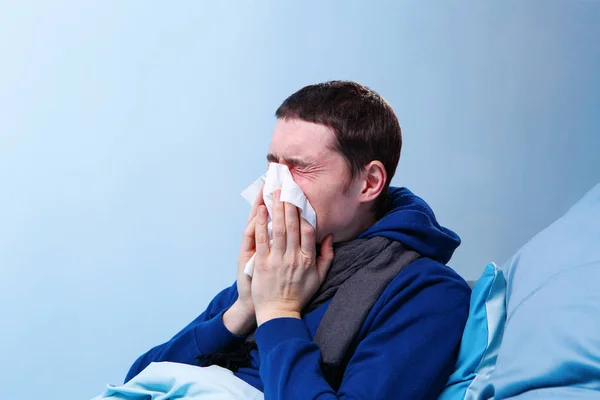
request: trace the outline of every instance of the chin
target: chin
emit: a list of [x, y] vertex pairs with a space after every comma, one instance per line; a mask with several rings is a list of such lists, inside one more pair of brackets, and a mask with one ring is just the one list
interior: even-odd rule
[[[326, 236], [328, 236], [328, 234], [319, 234], [317, 233], [315, 242], [317, 245], [321, 245]], [[333, 238], [333, 242], [331, 243], [335, 243], [336, 239], [336, 235], [334, 233]]]
[[315, 244], [320, 245], [323, 241], [326, 235], [324, 235], [318, 232], [316, 232]]

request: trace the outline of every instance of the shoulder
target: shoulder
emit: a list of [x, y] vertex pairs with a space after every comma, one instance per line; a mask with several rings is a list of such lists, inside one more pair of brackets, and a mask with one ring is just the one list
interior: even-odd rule
[[384, 292], [385, 299], [386, 303], [395, 299], [400, 298], [404, 300], [415, 299], [421, 299], [427, 302], [440, 302], [436, 307], [443, 308], [462, 306], [468, 310], [470, 300], [471, 290], [468, 284], [458, 273], [448, 266], [432, 259], [424, 257], [415, 261], [408, 265], [393, 279]]

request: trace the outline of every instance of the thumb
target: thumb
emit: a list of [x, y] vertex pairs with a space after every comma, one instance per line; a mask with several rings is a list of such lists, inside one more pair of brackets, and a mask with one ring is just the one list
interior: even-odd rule
[[321, 284], [324, 281], [327, 274], [332, 263], [334, 257], [333, 244], [333, 235], [329, 234], [323, 241], [321, 245], [321, 251], [319, 256], [317, 260], [317, 270]]

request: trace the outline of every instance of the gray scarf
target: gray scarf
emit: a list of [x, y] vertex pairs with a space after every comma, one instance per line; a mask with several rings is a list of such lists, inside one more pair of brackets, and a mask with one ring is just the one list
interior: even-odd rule
[[[333, 388], [338, 389], [347, 363], [350, 357], [349, 350], [369, 313], [375, 303], [388, 285], [403, 268], [420, 257], [418, 253], [407, 248], [402, 243], [383, 237], [375, 237], [368, 239], [358, 239], [334, 245], [334, 260], [323, 284], [304, 310], [305, 313], [313, 310], [330, 300], [331, 301], [313, 339], [320, 349], [322, 356], [322, 369], [326, 379]], [[245, 345], [230, 352], [198, 357], [199, 365], [207, 365], [216, 364], [235, 371], [240, 367], [248, 365], [251, 349], [255, 348], [254, 335], [252, 334], [247, 337]]]
[[333, 263], [323, 285], [311, 303], [309, 308], [315, 308], [327, 301], [332, 299], [314, 337], [314, 342], [320, 347], [322, 356], [322, 368], [327, 380], [335, 389], [339, 387], [347, 362], [351, 355], [348, 350], [356, 338], [370, 310], [388, 285], [404, 267], [421, 257], [418, 253], [407, 248], [402, 243], [383, 237], [376, 237], [369, 239], [357, 239], [337, 246]]

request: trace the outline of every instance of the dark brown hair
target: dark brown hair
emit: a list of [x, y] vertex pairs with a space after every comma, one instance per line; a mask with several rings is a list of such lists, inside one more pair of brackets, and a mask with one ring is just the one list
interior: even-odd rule
[[374, 160], [380, 161], [386, 169], [387, 179], [384, 189], [373, 208], [378, 219], [385, 211], [385, 206], [389, 185], [399, 162], [402, 144], [401, 129], [397, 118], [392, 108], [379, 94], [367, 87], [352, 81], [330, 81], [304, 87], [287, 98], [276, 111], [276, 118], [281, 119], [298, 119], [331, 127], [335, 134], [333, 149], [342, 155], [348, 163], [351, 181], [359, 174], [368, 163]]

